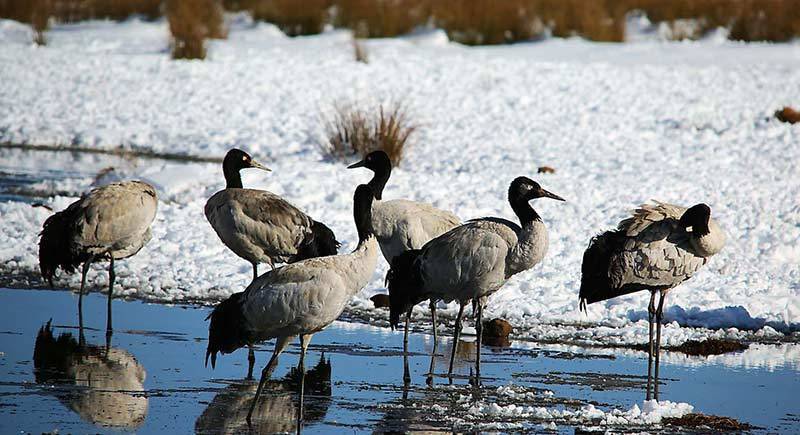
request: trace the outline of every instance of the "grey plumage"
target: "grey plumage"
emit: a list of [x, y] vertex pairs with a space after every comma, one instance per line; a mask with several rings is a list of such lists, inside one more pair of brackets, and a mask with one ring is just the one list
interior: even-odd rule
[[206, 360], [210, 357], [213, 367], [218, 352], [229, 353], [243, 346], [272, 338], [277, 339], [273, 356], [262, 372], [260, 385], [250, 411], [250, 416], [265, 381], [274, 369], [278, 356], [295, 336], [300, 336], [301, 348], [300, 366], [312, 335], [323, 329], [339, 316], [352, 296], [366, 285], [372, 276], [377, 260], [378, 245], [372, 230], [371, 219], [372, 191], [367, 185], [361, 185], [356, 190], [354, 197], [354, 216], [359, 236], [359, 243], [353, 253], [308, 259], [274, 269], [253, 281], [243, 293], [236, 294], [216, 307], [210, 316], [209, 339]]
[[[369, 153], [362, 160], [349, 166], [349, 168], [364, 167], [373, 171], [374, 175], [369, 184], [375, 194], [375, 200], [372, 207], [372, 224], [382, 253], [388, 264], [405, 252], [418, 249], [430, 240], [439, 236], [460, 224], [460, 219], [452, 213], [436, 208], [430, 204], [402, 199], [382, 201], [383, 190], [391, 174], [392, 166], [391, 161], [385, 151], [380, 150]], [[430, 305], [434, 343], [432, 353], [435, 354], [438, 341], [436, 314], [436, 300], [432, 299]], [[404, 353], [407, 362], [409, 323], [412, 305], [407, 309], [404, 333]], [[410, 377], [407, 364], [405, 364], [404, 380], [409, 381]], [[424, 300], [416, 300], [414, 305]]]
[[401, 199], [386, 201], [376, 201], [373, 205], [373, 226], [383, 255], [389, 265], [393, 258], [410, 249], [419, 249], [430, 240], [444, 233], [460, 224], [459, 218], [450, 212], [438, 209], [430, 204]]
[[155, 216], [157, 205], [157, 195], [155, 189], [149, 184], [138, 181], [126, 181], [95, 188], [62, 211], [56, 213], [45, 221], [41, 235], [39, 257], [42, 275], [51, 283], [57, 269], [61, 268], [71, 273], [79, 265], [91, 257], [122, 259], [135, 255], [151, 238], [150, 226]]
[[48, 218], [44, 223], [39, 246], [39, 259], [41, 274], [52, 284], [53, 277], [58, 267], [70, 273], [83, 262], [83, 266], [79, 302], [79, 316], [82, 316], [82, 300], [87, 272], [91, 262], [109, 259], [108, 330], [111, 331], [111, 301], [115, 277], [114, 261], [135, 255], [151, 238], [150, 226], [155, 217], [157, 206], [157, 194], [152, 185], [139, 181], [126, 181], [95, 188], [65, 209]]
[[[726, 236], [724, 232], [710, 215], [710, 208], [704, 204], [698, 204], [689, 208], [655, 201], [654, 204], [644, 204], [634, 211], [632, 216], [620, 222], [616, 230], [607, 231], [593, 238], [583, 257], [579, 308], [585, 310], [588, 304], [647, 289], [651, 294], [648, 310], [650, 328], [649, 332], [647, 400], [651, 399], [651, 385], [656, 401], [658, 397], [660, 334], [664, 302], [667, 292], [692, 277], [709, 259], [724, 247]], [[655, 374], [653, 377], [652, 368], [655, 354]], [[657, 293], [660, 297], [657, 308], [655, 302]], [[655, 342], [653, 335], [654, 323], [656, 327]]]
[[323, 224], [315, 221], [292, 204], [275, 194], [260, 190], [242, 188], [239, 170], [245, 168], [257, 168], [266, 169], [244, 152], [234, 149], [227, 154], [222, 168], [226, 179], [226, 188], [213, 195], [205, 204], [205, 216], [223, 243], [237, 255], [251, 263], [254, 271], [253, 280], [257, 277], [257, 264], [266, 263], [273, 267], [277, 263], [288, 263], [317, 256], [334, 255], [339, 245], [332, 231]]
[[[621, 221], [616, 230], [599, 236], [592, 241], [587, 253], [597, 249], [595, 245], [613, 240], [614, 247], [609, 246], [605, 252], [597, 252], [596, 256], [607, 258], [607, 268], [598, 270], [585, 270], [581, 288], [580, 297], [583, 303], [593, 303], [636, 291], [648, 289], [672, 289], [689, 278], [708, 262], [709, 258], [721, 250], [725, 243], [725, 234], [713, 218], [708, 219], [708, 233], [698, 237], [692, 232], [686, 231], [680, 220], [688, 208], [661, 202], [655, 200], [653, 204], [644, 204], [634, 211], [632, 216]], [[593, 261], [585, 256], [584, 263]]]
[[[482, 311], [488, 296], [495, 292], [513, 275], [530, 268], [541, 261], [546, 253], [548, 245], [547, 231], [539, 216], [531, 207], [528, 202], [534, 198], [547, 197], [559, 200], [563, 199], [543, 189], [535, 182], [525, 177], [519, 177], [511, 183], [508, 194], [509, 202], [520, 220], [521, 226], [500, 218], [485, 218], [472, 220], [451, 230], [427, 243], [419, 250], [407, 252], [394, 261], [388, 276], [390, 296], [390, 323], [396, 324], [401, 313], [418, 300], [428, 298], [459, 302], [460, 307], [456, 322], [455, 342], [457, 343], [464, 306], [471, 301], [476, 305], [477, 316], [476, 325], [480, 349]], [[449, 365], [451, 374], [456, 345]], [[475, 372], [480, 373], [479, 354]]]

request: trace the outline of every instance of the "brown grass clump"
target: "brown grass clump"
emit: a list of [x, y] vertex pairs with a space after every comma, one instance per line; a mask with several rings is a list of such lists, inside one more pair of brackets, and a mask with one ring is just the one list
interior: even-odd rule
[[754, 429], [753, 425], [728, 417], [716, 416], [697, 413], [691, 413], [678, 418], [674, 417], [669, 417], [662, 420], [663, 425], [678, 426], [682, 428], [703, 429], [708, 429], [716, 431], [744, 431]]
[[205, 43], [205, 38], [225, 38], [227, 34], [224, 28], [223, 12], [220, 1], [215, 0], [166, 0], [166, 12], [173, 39], [173, 45], [172, 58], [177, 59], [204, 59], [206, 54]]
[[787, 106], [780, 110], [776, 111], [774, 116], [779, 120], [783, 122], [792, 124], [800, 122], [800, 112], [791, 107]]
[[336, 27], [350, 28], [357, 32], [357, 36], [364, 38], [390, 37], [408, 33], [418, 26], [425, 24], [431, 15], [431, 10], [436, 1], [426, 0], [332, 0], [333, 8], [332, 24]]
[[399, 165], [406, 148], [411, 142], [411, 137], [419, 127], [410, 119], [405, 104], [394, 102], [386, 106], [380, 105], [377, 110], [368, 111], [348, 105], [336, 105], [332, 116], [324, 121], [326, 139], [320, 146], [325, 153], [337, 159], [346, 159], [356, 155], [364, 156], [372, 151], [382, 150], [387, 153], [394, 166]]
[[289, 36], [295, 36], [317, 34], [323, 31], [325, 24], [329, 21], [328, 12], [333, 2], [329, 0], [224, 0], [225, 9], [236, 11], [249, 11], [254, 19], [273, 23]]
[[700, 356], [717, 355], [726, 353], [742, 351], [747, 349], [748, 345], [732, 340], [707, 339], [703, 341], [690, 340], [685, 342], [679, 346], [670, 348], [670, 350], [682, 352], [688, 355]]

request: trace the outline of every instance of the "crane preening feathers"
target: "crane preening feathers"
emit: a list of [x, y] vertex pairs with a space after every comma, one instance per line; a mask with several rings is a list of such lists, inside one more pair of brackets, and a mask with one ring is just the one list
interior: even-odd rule
[[158, 202], [155, 187], [140, 181], [124, 181], [95, 188], [67, 207], [51, 216], [44, 222], [39, 245], [39, 264], [42, 275], [52, 286], [55, 273], [59, 267], [69, 274], [83, 263], [78, 308], [80, 317], [82, 321], [82, 301], [87, 273], [92, 262], [109, 260], [109, 283], [107, 317], [107, 332], [112, 331], [111, 314], [111, 304], [115, 278], [114, 261], [134, 256], [151, 238], [151, 224], [155, 217]]
[[[650, 326], [649, 331], [649, 344], [647, 400], [651, 400], [651, 389], [655, 391], [652, 397], [658, 400], [659, 357], [661, 328], [664, 300], [669, 290], [688, 279], [714, 255], [723, 248], [726, 238], [725, 233], [711, 216], [711, 210], [707, 205], [701, 203], [688, 208], [656, 201], [639, 207], [632, 216], [620, 222], [616, 230], [607, 231], [593, 238], [583, 257], [580, 297], [580, 309], [585, 311], [586, 305], [643, 290], [649, 290], [651, 294], [648, 310]], [[652, 364], [655, 355], [655, 379], [653, 383]], [[655, 352], [653, 332], [654, 322], [656, 327]], [[655, 304], [656, 294], [660, 294], [659, 305]]]

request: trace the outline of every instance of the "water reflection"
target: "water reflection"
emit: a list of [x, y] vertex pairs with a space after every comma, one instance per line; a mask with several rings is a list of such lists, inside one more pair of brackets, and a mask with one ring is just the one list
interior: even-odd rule
[[256, 381], [242, 381], [233, 383], [217, 394], [195, 423], [195, 432], [206, 434], [222, 434], [246, 432], [265, 433], [296, 432], [297, 428], [298, 412], [298, 399], [297, 394], [303, 382], [303, 425], [309, 425], [323, 420], [331, 403], [331, 362], [323, 354], [317, 364], [303, 375], [298, 369], [294, 368], [281, 380], [268, 380], [253, 413], [253, 427], [248, 427], [246, 417], [258, 385]]
[[145, 368], [126, 350], [110, 347], [108, 341], [106, 346], [86, 345], [81, 331], [78, 341], [69, 333], [64, 333], [56, 338], [53, 334], [50, 321], [39, 330], [34, 347], [34, 376], [37, 384], [57, 386], [52, 392], [59, 400], [76, 413], [84, 420], [98, 426], [131, 429], [136, 429], [142, 425], [148, 412], [148, 399], [144, 394]]

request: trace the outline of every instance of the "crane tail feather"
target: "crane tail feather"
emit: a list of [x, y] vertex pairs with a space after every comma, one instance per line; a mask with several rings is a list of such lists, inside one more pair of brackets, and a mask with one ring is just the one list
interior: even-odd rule
[[636, 286], [627, 285], [616, 289], [611, 282], [610, 271], [612, 256], [622, 250], [625, 242], [625, 235], [623, 231], [611, 230], [596, 236], [591, 241], [583, 256], [581, 283], [579, 295], [579, 309], [585, 312], [587, 304], [601, 301], [639, 290]]
[[73, 248], [72, 241], [74, 226], [79, 216], [80, 210], [76, 202], [66, 209], [52, 215], [45, 220], [40, 236], [39, 247], [39, 264], [41, 275], [52, 287], [54, 274], [59, 267], [68, 273], [74, 272], [80, 264], [88, 259], [88, 255], [78, 252]]
[[334, 232], [328, 227], [322, 223], [312, 220], [311, 231], [298, 249], [298, 253], [290, 259], [289, 263], [295, 262], [311, 258], [326, 256], [336, 255], [341, 244], [336, 239]]
[[425, 299], [422, 294], [422, 288], [423, 284], [419, 268], [419, 262], [417, 261], [421, 255], [422, 251], [418, 249], [406, 251], [392, 259], [390, 270], [387, 273], [385, 281], [389, 290], [390, 308], [390, 324], [392, 328], [396, 327], [399, 322], [400, 314], [407, 312], [410, 308]]
[[207, 350], [205, 357], [205, 363], [207, 367], [210, 358], [212, 368], [215, 368], [217, 353], [227, 354], [247, 345], [251, 340], [251, 335], [246, 326], [241, 304], [244, 292], [234, 294], [227, 299], [216, 306], [210, 315], [209, 336]]

